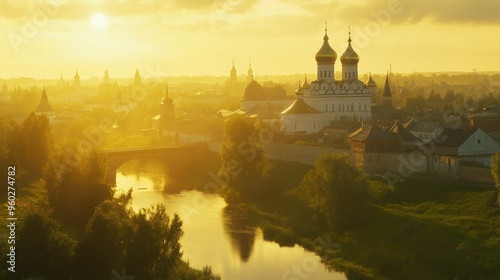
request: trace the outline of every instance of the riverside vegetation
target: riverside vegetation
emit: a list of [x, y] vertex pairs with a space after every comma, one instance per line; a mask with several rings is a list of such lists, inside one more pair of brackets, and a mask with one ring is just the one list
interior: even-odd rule
[[[142, 279], [220, 279], [208, 266], [199, 271], [192, 268], [182, 258], [182, 249], [179, 241], [183, 234], [181, 221], [177, 215], [171, 217], [166, 214], [164, 206], [160, 205], [134, 212], [131, 207], [131, 193], [114, 198], [114, 187], [105, 182], [106, 159], [94, 150], [84, 153], [72, 154], [71, 151], [79, 151], [75, 141], [66, 138], [62, 141], [56, 142], [52, 136], [51, 128], [46, 117], [32, 114], [20, 125], [6, 118], [0, 122], [0, 164], [3, 170], [7, 170], [8, 165], [14, 163], [19, 171], [16, 180], [17, 202], [18, 208], [15, 215], [18, 219], [16, 241], [16, 273], [0, 270], [0, 279], [111, 279], [113, 271]], [[7, 252], [7, 244], [2, 241], [0, 251]], [[6, 254], [2, 254], [0, 260], [6, 264]], [[7, 239], [5, 230], [1, 230], [2, 239]], [[67, 156], [72, 157], [70, 161], [65, 161]], [[4, 199], [5, 193], [0, 195]], [[5, 176], [4, 171], [0, 177]]]
[[[283, 246], [299, 245], [320, 255], [327, 268], [344, 272], [348, 279], [498, 279], [500, 272], [500, 211], [498, 205], [498, 192], [490, 187], [452, 181], [440, 181], [417, 178], [410, 178], [392, 188], [380, 180], [368, 178], [341, 155], [323, 155], [313, 167], [294, 163], [270, 162], [265, 156], [260, 142], [247, 140], [257, 138], [261, 125], [248, 120], [237, 119], [225, 127], [226, 138], [221, 151], [221, 171], [226, 172], [229, 161], [233, 161], [229, 166], [246, 166], [239, 172], [234, 172], [230, 182], [222, 192], [230, 207], [243, 212], [261, 228], [265, 239], [277, 242]], [[500, 189], [499, 172], [500, 154], [496, 154], [493, 161], [492, 171]], [[332, 241], [339, 246], [324, 246], [325, 240]], [[254, 191], [260, 195], [246, 195]], [[245, 148], [238, 151], [238, 145]]]

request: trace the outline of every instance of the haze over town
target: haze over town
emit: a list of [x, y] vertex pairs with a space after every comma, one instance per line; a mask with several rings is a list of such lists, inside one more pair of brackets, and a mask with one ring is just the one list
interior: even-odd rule
[[0, 77], [28, 77], [47, 78], [71, 75], [77, 67], [83, 78], [100, 76], [104, 68], [110, 68], [116, 77], [130, 77], [130, 69], [158, 66], [166, 75], [225, 75], [233, 58], [238, 68], [246, 67], [250, 58], [257, 75], [306, 73], [315, 71], [311, 58], [321, 40], [325, 20], [328, 20], [332, 47], [339, 52], [343, 49], [348, 36], [348, 27], [351, 26], [353, 45], [362, 58], [360, 73], [385, 73], [391, 63], [394, 71], [402, 73], [451, 71], [472, 72], [474, 68], [478, 71], [497, 71], [496, 63], [500, 57], [498, 32], [500, 21], [497, 15], [498, 1], [481, 0], [472, 2], [464, 0], [435, 2], [398, 0], [357, 1], [337, 0], [307, 1], [279, 0], [262, 1], [222, 0], [198, 1], [87, 1], [57, 0], [45, 1], [53, 6], [46, 7], [35, 1], [7, 1], [0, 2], [0, 22], [4, 26], [0, 54], [4, 59]]
[[0, 213], [0, 279], [63, 279], [254, 280], [465, 279], [498, 280], [500, 269], [500, 41], [500, 0], [454, 1], [362, 0], [170, 0], [8, 0], [0, 1], [0, 58], [0, 181], [5, 186], [0, 194], [2, 209]]

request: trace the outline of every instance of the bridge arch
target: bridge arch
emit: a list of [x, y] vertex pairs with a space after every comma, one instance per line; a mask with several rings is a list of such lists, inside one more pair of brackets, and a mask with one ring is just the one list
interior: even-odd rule
[[145, 177], [151, 180], [152, 187], [156, 188], [159, 187], [163, 188], [170, 180], [171, 173], [170, 168], [161, 161], [145, 157], [141, 158], [133, 159], [125, 162], [116, 168], [116, 185], [122, 187], [124, 191], [131, 187], [135, 187], [139, 186], [137, 181], [139, 176], [144, 178]]
[[107, 182], [116, 185], [116, 173], [118, 168], [127, 162], [137, 159], [150, 159], [155, 160], [163, 164], [169, 171], [173, 175], [179, 174], [189, 166], [199, 162], [208, 152], [208, 147], [204, 144], [193, 144], [195, 145], [184, 146], [162, 147], [154, 147], [134, 149], [130, 149], [110, 150], [101, 152], [106, 155], [108, 160], [107, 175]]

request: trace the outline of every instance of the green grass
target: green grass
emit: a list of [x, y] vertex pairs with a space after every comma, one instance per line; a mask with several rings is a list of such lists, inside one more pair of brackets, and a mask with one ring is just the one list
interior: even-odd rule
[[[306, 174], [307, 168], [298, 165], [279, 170], [281, 181], [277, 187], [282, 193], [262, 200], [259, 204], [247, 206], [254, 220], [261, 225], [266, 239], [270, 239], [285, 245], [296, 243], [309, 250], [319, 253], [329, 268], [344, 272], [352, 279], [500, 279], [500, 208], [494, 204], [497, 194], [494, 189], [454, 182], [437, 182], [409, 179], [397, 186], [394, 191], [382, 183], [374, 181], [369, 182], [372, 202], [363, 224], [354, 230], [346, 232], [335, 232], [328, 229], [322, 219], [309, 210], [302, 202], [286, 192], [300, 183], [300, 175]], [[328, 236], [340, 244], [340, 248], [332, 249], [328, 248], [318, 249], [315, 240], [318, 236]], [[283, 176], [286, 169], [291, 176]]]

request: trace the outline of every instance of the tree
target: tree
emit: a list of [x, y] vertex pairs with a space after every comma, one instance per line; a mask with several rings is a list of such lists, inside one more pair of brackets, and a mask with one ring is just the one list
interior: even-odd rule
[[[57, 154], [45, 170], [44, 176], [50, 205], [55, 209], [56, 214], [67, 220], [82, 224], [85, 224], [94, 211], [94, 208], [104, 201], [113, 197], [113, 186], [106, 182], [107, 161], [105, 156], [94, 150], [85, 155], [80, 159], [73, 162], [64, 161], [65, 156]], [[70, 151], [77, 151], [76, 146], [70, 149]]]
[[49, 120], [46, 116], [37, 116], [32, 112], [24, 121], [22, 125], [15, 126], [11, 134], [8, 145], [8, 157], [9, 161], [18, 165], [25, 170], [31, 175], [38, 176], [42, 175], [43, 168], [50, 158], [51, 152], [51, 132]]
[[131, 207], [131, 191], [129, 193], [113, 200], [105, 201], [98, 207], [89, 221], [84, 236], [75, 251], [76, 273], [79, 279], [109, 279], [112, 271], [125, 267], [128, 274], [134, 276], [138, 279], [178, 279], [173, 277], [177, 268], [182, 264], [182, 256], [180, 240], [183, 234], [181, 220], [176, 213], [172, 219], [166, 213], [164, 206], [160, 205], [147, 209], [142, 209], [136, 214]]
[[350, 228], [356, 225], [363, 216], [368, 203], [368, 184], [362, 171], [352, 163], [350, 158], [346, 155], [342, 154], [323, 154], [315, 163], [313, 168], [305, 175], [300, 185], [294, 192], [314, 210], [321, 214], [325, 219], [330, 227], [340, 229]]
[[498, 152], [492, 157], [491, 172], [493, 177], [498, 191], [498, 197], [497, 202], [500, 207], [500, 152]]
[[109, 279], [113, 269], [120, 270], [123, 266], [127, 243], [130, 238], [130, 234], [132, 230], [130, 219], [133, 212], [130, 206], [131, 196], [131, 191], [127, 195], [123, 195], [119, 198], [103, 202], [95, 211], [88, 223], [83, 237], [77, 246], [75, 252], [75, 271], [78, 279]]
[[179, 264], [182, 256], [180, 240], [183, 234], [182, 227], [182, 222], [176, 213], [172, 219], [166, 214], [164, 205], [158, 205], [148, 209], [142, 209], [132, 217], [133, 227], [133, 232], [127, 247], [126, 266], [133, 275], [140, 279], [169, 279], [168, 276], [172, 274], [173, 269]]
[[[221, 166], [219, 174], [223, 177], [228, 178], [227, 186], [230, 190], [226, 193], [234, 193], [239, 197], [246, 200], [250, 200], [258, 198], [269, 191], [269, 176], [272, 166], [265, 154], [263, 144], [260, 139], [265, 132], [262, 124], [252, 119], [244, 117], [236, 117], [227, 121], [224, 127], [224, 133], [225, 139], [221, 146], [220, 154], [221, 162]], [[225, 200], [230, 200], [227, 195]]]
[[24, 226], [20, 229], [19, 236], [19, 241], [17, 247], [18, 264], [16, 272], [22, 277], [29, 277], [42, 276], [48, 279], [70, 279], [71, 271], [71, 258], [73, 253], [74, 241], [66, 234], [61, 231], [59, 225], [53, 220], [39, 213], [32, 213], [27, 216]]

